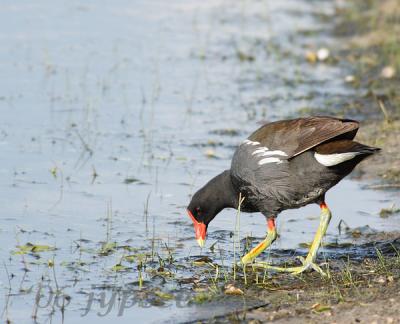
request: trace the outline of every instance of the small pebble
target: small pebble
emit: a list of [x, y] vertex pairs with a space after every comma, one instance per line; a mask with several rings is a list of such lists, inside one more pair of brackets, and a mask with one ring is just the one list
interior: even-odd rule
[[307, 61], [311, 63], [315, 63], [317, 60], [317, 55], [313, 52], [311, 51], [307, 51], [305, 56]]
[[225, 294], [230, 295], [242, 295], [245, 293], [239, 288], [238, 288], [231, 284], [226, 285]]
[[317, 52], [317, 57], [319, 61], [325, 61], [330, 55], [330, 51], [326, 48], [320, 48]]
[[387, 66], [383, 68], [381, 72], [381, 75], [383, 78], [390, 79], [394, 77], [396, 73], [396, 70], [391, 66]]
[[205, 151], [204, 154], [206, 157], [211, 158], [218, 158], [215, 151], [211, 149], [209, 149]]
[[248, 324], [260, 324], [261, 322], [259, 320], [255, 319], [248, 321]]
[[384, 284], [388, 282], [387, 281], [385, 277], [381, 276], [379, 277], [374, 279], [373, 281], [376, 283]]
[[349, 75], [345, 77], [345, 82], [350, 83], [354, 82], [355, 81], [355, 77], [353, 75]]

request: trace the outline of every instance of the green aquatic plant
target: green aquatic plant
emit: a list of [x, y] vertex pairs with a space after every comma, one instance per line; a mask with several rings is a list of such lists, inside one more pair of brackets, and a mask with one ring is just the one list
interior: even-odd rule
[[56, 249], [55, 247], [47, 245], [45, 245], [33, 244], [29, 242], [24, 245], [17, 245], [18, 250], [14, 251], [12, 251], [12, 254], [17, 255], [32, 253], [38, 253], [51, 251], [55, 251]]

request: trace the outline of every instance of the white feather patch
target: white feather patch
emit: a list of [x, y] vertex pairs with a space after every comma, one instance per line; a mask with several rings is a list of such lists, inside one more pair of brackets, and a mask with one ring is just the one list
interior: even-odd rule
[[336, 165], [352, 159], [360, 153], [356, 152], [347, 152], [343, 153], [327, 154], [320, 154], [315, 152], [314, 155], [315, 159], [321, 164], [328, 167]]
[[243, 141], [244, 144], [251, 145], [256, 146], [254, 145], [258, 145], [261, 143], [253, 141], [247, 139]]
[[284, 152], [279, 150], [274, 150], [276, 151], [271, 151], [265, 152], [261, 154], [259, 154], [260, 158], [262, 156], [270, 156], [277, 155], [282, 156], [286, 156], [288, 155]]
[[259, 153], [264, 153], [269, 150], [268, 149], [267, 147], [263, 147], [261, 148], [260, 148], [256, 150], [252, 153], [252, 155], [261, 154]]
[[274, 157], [269, 157], [267, 158], [262, 159], [257, 163], [260, 165], [261, 165], [269, 163], [275, 163], [279, 164], [283, 162], [278, 158]]

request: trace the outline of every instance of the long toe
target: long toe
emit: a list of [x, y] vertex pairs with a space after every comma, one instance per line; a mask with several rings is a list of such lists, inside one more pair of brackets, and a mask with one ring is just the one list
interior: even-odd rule
[[297, 275], [302, 273], [305, 271], [313, 269], [322, 275], [324, 277], [328, 275], [323, 271], [319, 265], [311, 261], [305, 261], [302, 266], [290, 268], [289, 272], [294, 273], [292, 274]]
[[313, 262], [304, 260], [303, 265], [295, 267], [283, 267], [275, 266], [268, 264], [264, 262], [258, 262], [254, 264], [255, 267], [259, 267], [265, 269], [278, 272], [286, 272], [290, 273], [294, 275], [298, 275], [308, 270], [312, 269], [316, 271], [321, 274], [322, 277], [328, 276], [321, 268], [320, 266]]

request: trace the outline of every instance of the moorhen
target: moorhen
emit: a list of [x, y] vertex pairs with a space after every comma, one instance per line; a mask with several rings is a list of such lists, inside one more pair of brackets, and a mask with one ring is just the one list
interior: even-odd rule
[[[302, 266], [286, 268], [263, 265], [265, 267], [280, 271], [285, 271], [297, 274], [311, 268], [323, 274], [325, 274], [315, 262], [318, 250], [331, 218], [331, 213], [325, 202], [325, 193], [353, 170], [356, 165], [364, 159], [381, 149], [370, 147], [353, 141], [360, 124], [353, 120], [321, 116], [310, 117], [278, 121], [266, 124], [257, 130], [239, 145], [234, 154], [230, 168], [215, 177], [193, 195], [187, 211], [194, 224], [196, 238], [200, 246], [204, 246], [207, 228], [215, 216], [224, 208], [235, 208], [245, 212], [261, 212], [267, 219], [267, 234], [265, 239], [240, 260], [244, 265], [251, 262], [263, 251], [273, 243], [277, 236], [275, 219], [282, 210], [297, 208], [316, 202], [321, 207], [320, 223], [307, 256], [302, 262]], [[239, 196], [244, 198], [239, 203]]]

